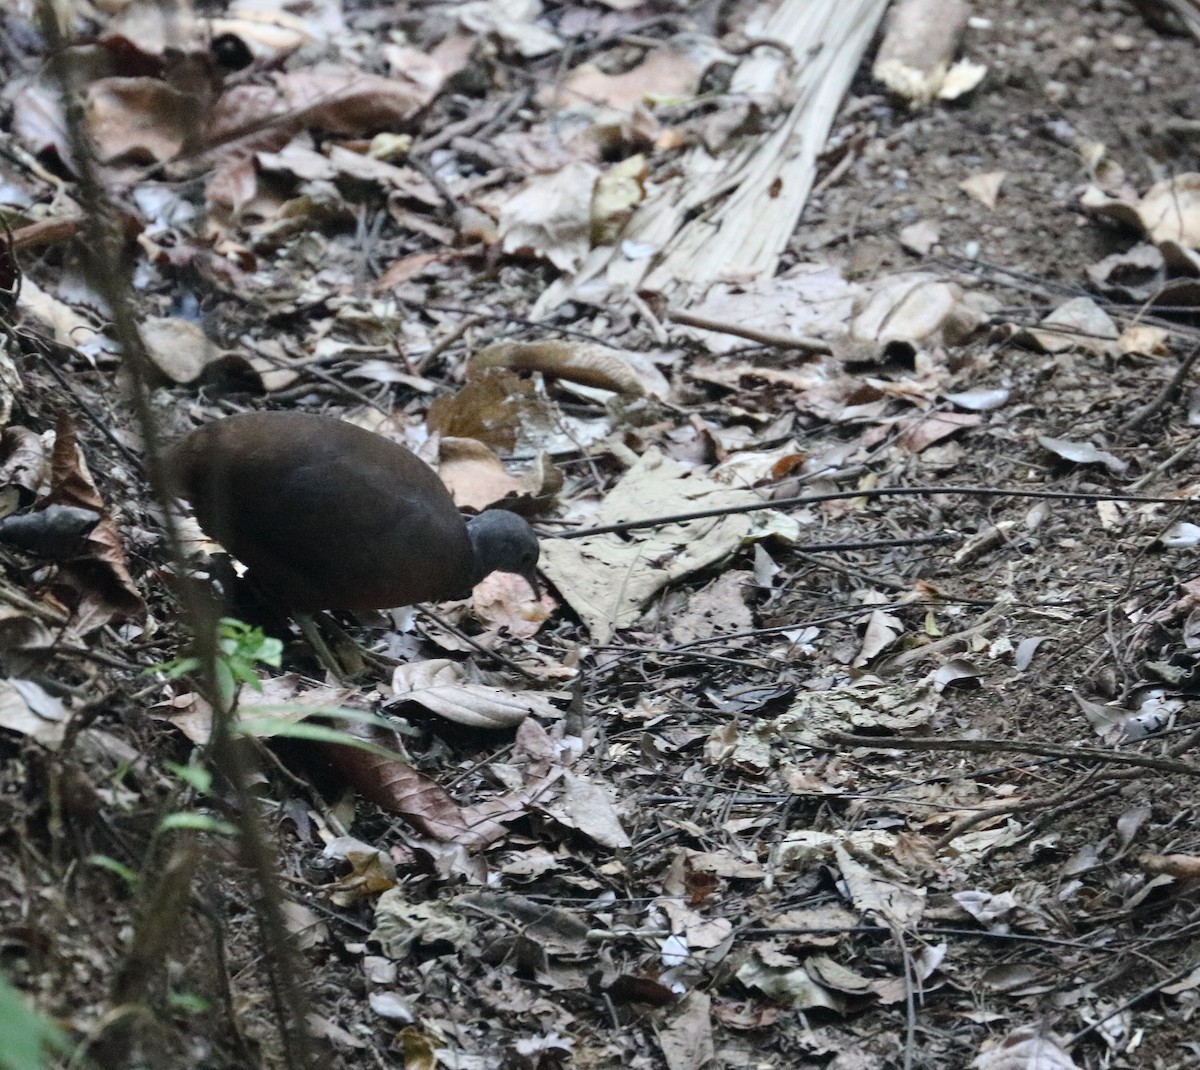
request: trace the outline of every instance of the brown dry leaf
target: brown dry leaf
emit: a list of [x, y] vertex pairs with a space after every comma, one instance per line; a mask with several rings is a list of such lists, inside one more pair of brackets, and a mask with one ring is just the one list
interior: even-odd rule
[[486, 374], [471, 380], [453, 396], [436, 398], [430, 405], [426, 421], [430, 429], [444, 436], [479, 440], [496, 449], [513, 450], [522, 427], [523, 413], [542, 409], [533, 384], [507, 371], [493, 369]]
[[630, 112], [649, 99], [686, 99], [695, 95], [705, 71], [722, 55], [711, 40], [695, 35], [680, 35], [649, 51], [641, 63], [622, 73], [609, 75], [592, 62], [577, 65], [565, 80], [540, 90], [539, 101], [543, 106], [598, 115], [605, 111]]
[[327, 844], [322, 854], [324, 858], [346, 862], [350, 868], [346, 874], [339, 876], [327, 890], [331, 901], [340, 906], [348, 906], [367, 898], [373, 899], [396, 885], [396, 868], [384, 852], [378, 848], [349, 836], [336, 837]]
[[496, 453], [483, 443], [472, 438], [443, 437], [438, 444], [438, 474], [453, 496], [456, 505], [481, 511], [506, 497], [519, 496], [526, 491], [523, 479], [508, 474]]
[[465, 253], [461, 250], [445, 249], [410, 254], [392, 263], [372, 285], [372, 292], [379, 294], [396, 288], [404, 283], [426, 275], [438, 274], [441, 265], [464, 257]]
[[330, 146], [326, 154], [312, 148], [306, 135], [292, 141], [278, 152], [259, 152], [254, 155], [262, 170], [291, 175], [303, 181], [334, 181], [344, 177], [377, 184], [383, 189], [396, 191], [406, 199], [432, 207], [441, 206], [441, 198], [432, 184], [412, 167], [401, 167], [337, 145]]
[[562, 272], [573, 272], [591, 248], [591, 208], [595, 186], [601, 172], [591, 164], [575, 161], [553, 174], [532, 177], [513, 195], [501, 206], [499, 229], [504, 252], [547, 259]]
[[[203, 135], [205, 144], [214, 147], [245, 139], [229, 162], [230, 167], [253, 166], [247, 154], [254, 149], [282, 149], [300, 130], [313, 129], [351, 136], [370, 136], [404, 123], [431, 100], [436, 89], [416, 85], [401, 78], [387, 78], [363, 72], [357, 68], [327, 65], [275, 76], [272, 84], [238, 84], [221, 95], [211, 110]], [[208, 197], [214, 199], [212, 188], [214, 179], [210, 179]], [[228, 177], [221, 177], [222, 190], [229, 181]]]
[[486, 347], [471, 358], [468, 374], [473, 376], [486, 369], [501, 368], [541, 373], [583, 385], [637, 397], [647, 393], [646, 387], [622, 351], [597, 343], [574, 340], [549, 340], [536, 342], [497, 343]]
[[248, 47], [255, 58], [264, 64], [276, 62], [316, 39], [309, 30], [318, 29], [310, 11], [308, 19], [302, 20], [282, 11], [274, 11], [257, 6], [252, 1], [231, 6], [223, 18], [196, 18], [182, 5], [163, 5], [155, 3], [129, 3], [107, 24], [107, 37], [111, 39], [119, 35], [148, 55], [161, 56], [168, 48], [176, 51], [205, 49], [213, 38], [228, 34], [236, 37]]
[[1008, 173], [1001, 170], [975, 174], [959, 182], [958, 188], [990, 210], [995, 210], [1002, 185]]
[[412, 701], [449, 720], [476, 728], [503, 729], [515, 727], [531, 714], [546, 717], [558, 717], [557, 711], [545, 697], [529, 692], [509, 692], [489, 685], [465, 682], [461, 664], [445, 659], [427, 661], [401, 665], [395, 671], [392, 679], [393, 703]]
[[96, 511], [102, 517], [87, 537], [88, 555], [61, 568], [71, 576], [82, 590], [84, 600], [95, 619], [93, 626], [98, 626], [111, 617], [140, 617], [146, 609], [127, 568], [121, 537], [91, 477], [82, 453], [77, 444], [73, 426], [69, 418], [64, 414], [59, 417], [51, 461], [50, 490], [39, 506], [63, 504]]
[[0, 436], [0, 516], [6, 516], [18, 509], [30, 505], [49, 476], [49, 462], [43, 440], [30, 429], [20, 426], [6, 426]]
[[[441, 842], [460, 844], [470, 850], [479, 850], [508, 833], [504, 826], [491, 822], [468, 822], [458, 804], [440, 784], [415, 769], [400, 757], [384, 757], [355, 747], [324, 744], [322, 748], [347, 777], [360, 795], [384, 809], [400, 815], [421, 833]], [[395, 750], [398, 739], [373, 726], [353, 723], [345, 729], [360, 738]]]
[[[392, 129], [408, 120], [430, 101], [437, 87], [420, 86], [402, 77], [386, 77], [365, 73], [360, 68], [331, 64], [307, 70], [297, 70], [278, 77], [276, 82], [284, 110], [290, 125], [346, 135], [372, 135], [382, 130]], [[218, 125], [214, 116], [214, 129]]]
[[940, 412], [914, 416], [902, 422], [903, 429], [897, 439], [897, 444], [903, 449], [913, 454], [919, 453], [931, 445], [963, 430], [981, 425], [983, 417], [977, 413]]
[[752, 487], [765, 483], [775, 483], [794, 473], [806, 463], [808, 456], [794, 439], [772, 450], [737, 450], [711, 470], [710, 475], [715, 479], [733, 486]]
[[87, 89], [86, 114], [88, 127], [100, 161], [108, 165], [120, 163], [139, 165], [163, 162], [172, 159], [197, 138], [206, 104], [191, 94], [181, 92], [159, 79], [142, 77], [138, 78], [106, 78], [93, 82]]

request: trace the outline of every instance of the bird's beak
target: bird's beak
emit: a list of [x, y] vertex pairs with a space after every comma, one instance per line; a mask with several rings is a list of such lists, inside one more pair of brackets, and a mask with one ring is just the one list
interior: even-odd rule
[[535, 601], [541, 599], [541, 591], [538, 581], [535, 567], [531, 567], [527, 570], [519, 574], [523, 577], [528, 584], [533, 594]]

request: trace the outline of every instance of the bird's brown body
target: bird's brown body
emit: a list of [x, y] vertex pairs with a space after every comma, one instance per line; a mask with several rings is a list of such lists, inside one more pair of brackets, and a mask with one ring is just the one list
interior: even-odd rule
[[196, 430], [171, 450], [166, 462], [178, 489], [192, 504], [201, 527], [250, 569], [257, 579], [292, 610], [385, 608], [465, 597], [477, 581], [495, 568], [531, 576], [537, 559], [537, 543], [525, 523], [509, 513], [500, 518], [505, 529], [518, 525], [514, 553], [506, 532], [504, 546], [496, 550], [480, 528], [471, 533], [444, 485], [429, 467], [403, 446], [340, 420], [302, 413], [252, 413], [218, 420]]

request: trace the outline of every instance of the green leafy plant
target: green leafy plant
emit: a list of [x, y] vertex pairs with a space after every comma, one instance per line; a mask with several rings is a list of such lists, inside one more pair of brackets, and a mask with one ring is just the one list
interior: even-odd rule
[[44, 1056], [48, 1048], [64, 1048], [64, 1040], [58, 1030], [31, 1009], [15, 988], [0, 975], [0, 1070], [43, 1070], [45, 1065]]
[[[239, 686], [246, 684], [261, 692], [262, 686], [256, 671], [256, 665], [263, 664], [272, 667], [280, 666], [283, 647], [281, 640], [265, 635], [262, 629], [233, 618], [221, 618], [218, 623], [217, 650], [214, 667], [220, 700], [229, 707], [234, 703]], [[185, 656], [154, 666], [151, 671], [164, 671], [171, 680], [202, 670], [202, 660], [194, 656]]]

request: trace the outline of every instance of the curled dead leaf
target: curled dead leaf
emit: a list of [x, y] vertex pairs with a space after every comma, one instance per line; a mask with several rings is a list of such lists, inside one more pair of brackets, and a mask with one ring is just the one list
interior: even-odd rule
[[489, 368], [504, 368], [521, 371], [536, 371], [583, 385], [612, 391], [631, 396], [644, 396], [647, 391], [635, 371], [621, 351], [596, 343], [567, 340], [550, 340], [537, 342], [496, 343], [476, 353], [470, 363], [471, 375]]
[[87, 535], [85, 556], [62, 567], [82, 591], [84, 598], [99, 603], [93, 607], [98, 626], [112, 616], [140, 616], [146, 608], [128, 570], [119, 532], [96, 487], [77, 443], [73, 426], [67, 416], [60, 416], [51, 463], [50, 492], [40, 504], [42, 508], [52, 505], [69, 505], [99, 514], [100, 519]]
[[557, 710], [542, 696], [528, 692], [510, 692], [490, 685], [465, 682], [461, 665], [446, 658], [402, 665], [396, 669], [392, 681], [395, 702], [412, 701], [449, 720], [472, 727], [488, 729], [503, 729], [515, 727], [531, 714], [550, 717], [557, 716]]
[[0, 438], [0, 516], [7, 515], [15, 510], [30, 505], [48, 473], [48, 460], [43, 442], [39, 436], [29, 429], [21, 426], [11, 426], [5, 428]]

